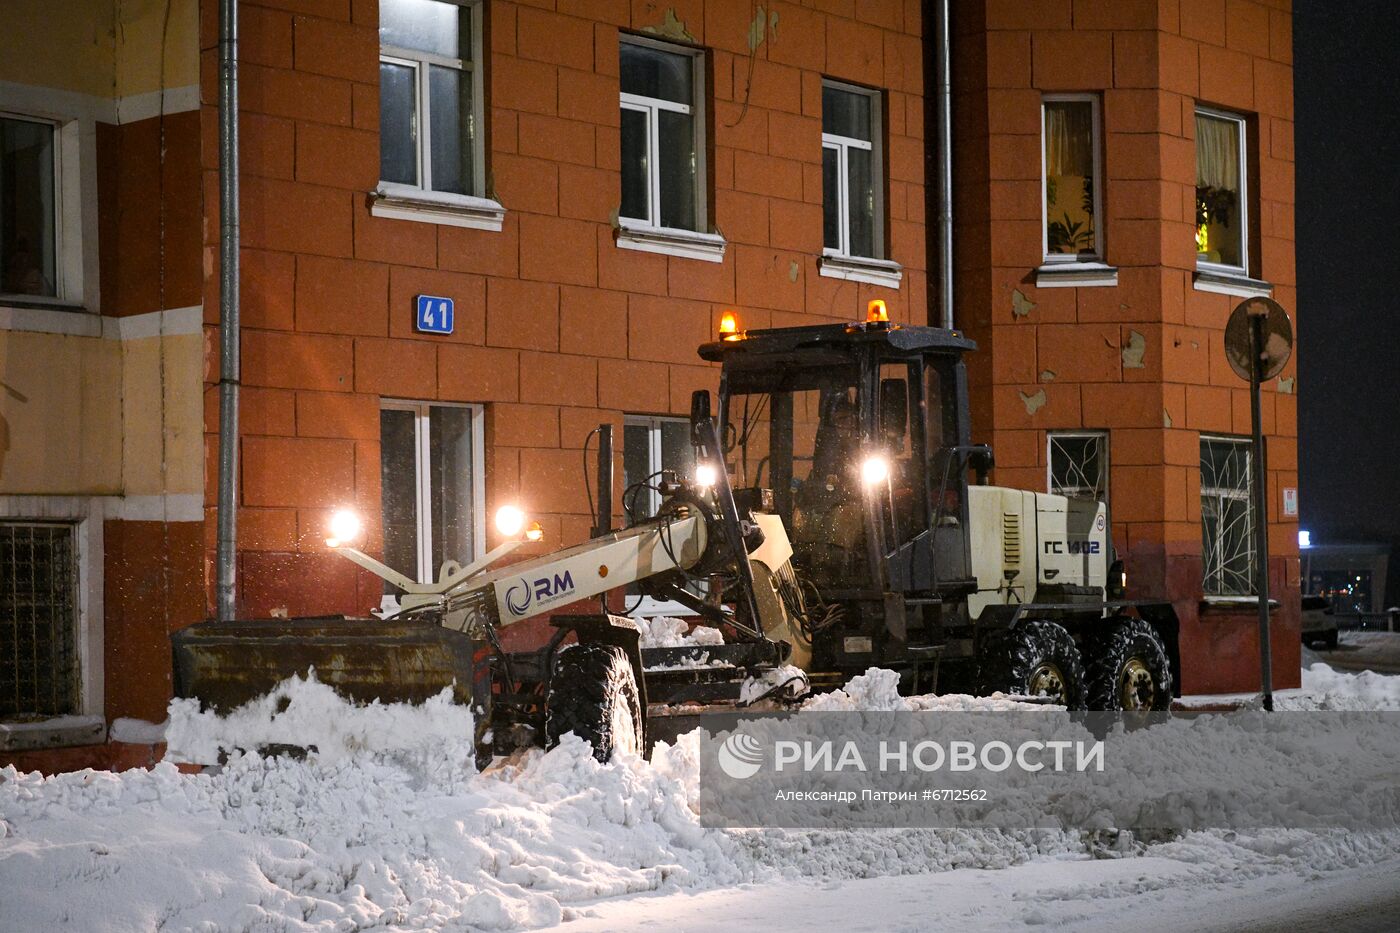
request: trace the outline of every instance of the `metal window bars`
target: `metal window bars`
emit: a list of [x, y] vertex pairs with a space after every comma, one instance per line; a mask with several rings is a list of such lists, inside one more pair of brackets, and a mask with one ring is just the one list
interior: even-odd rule
[[1202, 549], [1205, 595], [1246, 596], [1255, 594], [1253, 514], [1251, 494], [1251, 454], [1249, 441], [1229, 438], [1202, 438], [1200, 446]]
[[77, 654], [77, 558], [74, 528], [71, 524], [0, 522], [0, 719], [33, 720], [79, 713], [80, 669]]

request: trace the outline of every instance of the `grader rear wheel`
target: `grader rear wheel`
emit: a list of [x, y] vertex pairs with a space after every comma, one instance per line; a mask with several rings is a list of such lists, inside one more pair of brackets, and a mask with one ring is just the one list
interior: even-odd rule
[[979, 671], [979, 692], [985, 695], [996, 692], [1048, 698], [1073, 710], [1085, 709], [1085, 678], [1079, 652], [1069, 632], [1059, 624], [1045, 620], [1021, 620], [1010, 629], [990, 634], [985, 638], [980, 650]]
[[1169, 710], [1172, 699], [1172, 676], [1166, 649], [1159, 635], [1148, 623], [1140, 619], [1121, 617], [1090, 640], [1086, 646], [1089, 707], [1094, 710], [1156, 712]]

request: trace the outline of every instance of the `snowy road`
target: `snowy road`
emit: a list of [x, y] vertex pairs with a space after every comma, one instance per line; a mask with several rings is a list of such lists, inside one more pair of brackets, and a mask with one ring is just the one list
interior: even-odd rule
[[791, 931], [831, 928], [835, 922], [851, 933], [940, 930], [1001, 931], [1023, 927], [1068, 928], [1087, 933], [1162, 928], [1203, 933], [1286, 930], [1290, 933], [1390, 933], [1400, 915], [1400, 860], [1324, 878], [1308, 878], [1290, 873], [1239, 883], [1200, 884], [1188, 867], [1170, 860], [1149, 857], [1114, 861], [1040, 862], [1000, 871], [958, 870], [938, 874], [855, 880], [822, 885], [798, 884], [741, 885], [735, 889], [616, 899], [579, 909], [577, 919], [564, 925], [564, 933], [604, 933], [621, 930], [663, 933], [727, 933]]

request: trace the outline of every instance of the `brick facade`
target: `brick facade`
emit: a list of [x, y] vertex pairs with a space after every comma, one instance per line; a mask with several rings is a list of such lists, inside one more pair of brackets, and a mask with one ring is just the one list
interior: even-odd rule
[[[489, 2], [485, 10], [487, 188], [508, 211], [499, 232], [374, 217], [368, 198], [379, 182], [378, 3], [262, 0], [241, 5], [243, 388], [239, 600], [245, 613], [363, 611], [379, 602], [377, 581], [325, 552], [323, 528], [330, 508], [346, 504], [374, 517], [380, 510], [378, 414], [381, 398], [480, 403], [485, 406], [487, 506], [518, 500], [543, 522], [549, 547], [585, 539], [591, 523], [583, 485], [581, 447], [590, 429], [607, 421], [620, 433], [624, 413], [685, 414], [693, 389], [717, 387], [717, 370], [695, 356], [725, 309], [739, 308], [747, 327], [843, 320], [860, 316], [869, 297], [885, 297], [895, 319], [926, 321], [921, 4], [901, 2], [771, 5], [750, 55], [750, 3]], [[728, 243], [721, 263], [620, 249], [613, 240], [620, 195], [619, 33], [658, 34], [670, 13], [679, 23], [679, 41], [704, 49], [709, 95], [710, 215]], [[822, 245], [821, 82], [823, 75], [884, 90], [888, 254], [905, 268], [898, 290], [842, 281], [817, 274]], [[203, 8], [206, 319], [211, 353], [206, 397], [207, 502], [215, 501], [217, 267], [216, 8], [208, 1]], [[456, 328], [449, 337], [413, 333], [414, 296], [426, 293], [456, 299]], [[213, 554], [212, 511], [205, 538]]]
[[[1291, 13], [1287, 0], [1047, 0], [1035, 3], [987, 0], [957, 5], [954, 47], [958, 320], [980, 347], [970, 362], [975, 437], [994, 446], [997, 483], [1045, 490], [1048, 429], [1107, 429], [1110, 439], [1110, 491], [1114, 541], [1126, 559], [1132, 595], [1171, 598], [1182, 621], [1182, 668], [1188, 692], [1247, 690], [1258, 685], [1255, 615], [1203, 603], [1199, 449], [1200, 433], [1249, 436], [1249, 392], [1224, 359], [1222, 331], [1239, 298], [1200, 290], [1195, 286], [1195, 109], [1199, 103], [1238, 112], [1248, 119], [1252, 274], [1271, 283], [1273, 296], [1297, 319], [1293, 221]], [[1119, 270], [1117, 287], [1035, 287], [1041, 252], [1040, 100], [1047, 91], [1101, 94], [1105, 261]], [[1299, 670], [1297, 519], [1281, 517], [1282, 487], [1297, 487], [1296, 361], [1263, 389], [1263, 422], [1268, 448], [1271, 594], [1281, 602], [1273, 648], [1276, 686], [1296, 686]]]

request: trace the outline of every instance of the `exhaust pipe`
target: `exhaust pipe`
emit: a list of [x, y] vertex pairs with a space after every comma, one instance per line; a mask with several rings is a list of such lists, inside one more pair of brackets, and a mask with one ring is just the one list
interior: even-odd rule
[[220, 415], [216, 567], [217, 618], [230, 622], [236, 617], [236, 551], [237, 535], [236, 494], [240, 368], [239, 272], [238, 84], [237, 79], [237, 0], [219, 0], [219, 75], [218, 98], [219, 126], [220, 246], [220, 368], [219, 391]]
[[939, 186], [937, 218], [937, 238], [939, 254], [939, 308], [942, 328], [955, 328], [953, 297], [954, 291], [952, 198], [953, 194], [951, 94], [951, 63], [950, 0], [936, 0], [935, 39], [937, 47], [937, 96], [938, 106], [937, 135]]

